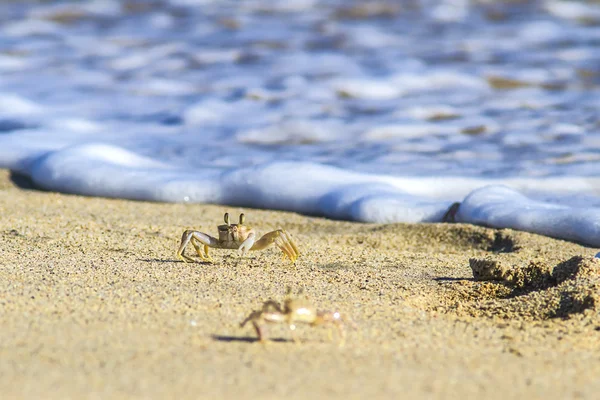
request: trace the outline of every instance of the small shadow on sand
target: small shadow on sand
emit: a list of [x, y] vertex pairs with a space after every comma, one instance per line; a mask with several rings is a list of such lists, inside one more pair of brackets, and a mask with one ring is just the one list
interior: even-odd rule
[[[212, 335], [212, 339], [217, 341], [226, 342], [237, 342], [254, 343], [260, 341], [256, 337], [242, 336], [215, 335]], [[270, 342], [274, 342], [283, 343], [291, 342], [291, 340], [282, 338], [275, 338], [267, 340]]]
[[182, 263], [182, 261], [174, 259], [160, 259], [156, 258], [144, 259], [139, 259], [138, 257], [137, 261], [146, 262], [150, 262], [169, 263]]
[[320, 263], [319, 268], [326, 269], [334, 270], [345, 269], [349, 269], [350, 265], [346, 263], [338, 262], [334, 262], [332, 263], [325, 264], [321, 264]]
[[433, 278], [434, 281], [443, 282], [451, 282], [470, 281], [474, 281], [474, 278], [469, 278], [451, 277], [440, 277], [436, 278]]
[[137, 259], [137, 261], [144, 262], [148, 262], [169, 263], [177, 263], [194, 265], [197, 264], [205, 265], [209, 265], [212, 263], [207, 262], [203, 262], [185, 263], [182, 261], [178, 259], [167, 259], [151, 258], [147, 258], [145, 259]]

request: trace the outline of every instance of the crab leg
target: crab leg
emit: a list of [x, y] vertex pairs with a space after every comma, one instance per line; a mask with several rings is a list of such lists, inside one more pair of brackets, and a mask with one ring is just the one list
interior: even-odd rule
[[265, 342], [267, 337], [266, 338], [266, 333], [262, 326], [256, 321], [252, 321], [253, 325], [254, 328], [258, 338], [259, 342]]
[[268, 300], [263, 303], [261, 311], [263, 313], [267, 313], [274, 312], [283, 313], [283, 309], [281, 307], [279, 303], [273, 300]]
[[[194, 237], [192, 237], [190, 241], [194, 247], [199, 257], [204, 261], [211, 262], [209, 263], [215, 262], [209, 254], [209, 246], [204, 244]], [[203, 247], [204, 253], [202, 252], [202, 248]], [[199, 244], [203, 245], [201, 248]]]
[[[191, 242], [195, 249], [197, 253], [203, 261], [212, 261], [212, 258], [208, 254], [208, 247], [218, 247], [218, 240], [215, 238], [201, 232], [196, 231], [192, 230], [186, 230], [182, 236], [181, 243], [177, 253], [178, 258], [185, 262], [195, 262], [194, 259], [184, 254], [184, 251], [188, 244]], [[205, 254], [203, 255], [200, 248], [199, 244], [203, 244], [205, 247]]]
[[243, 321], [240, 323], [240, 327], [244, 327], [248, 322], [251, 322], [254, 328], [258, 338], [259, 342], [264, 342], [266, 339], [266, 333], [259, 322], [262, 316], [262, 311], [254, 311]]

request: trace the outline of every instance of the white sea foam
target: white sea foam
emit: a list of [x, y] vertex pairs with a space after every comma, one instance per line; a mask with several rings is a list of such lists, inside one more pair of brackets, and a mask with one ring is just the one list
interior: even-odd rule
[[233, 1], [169, 0], [129, 8], [116, 1], [96, 1], [78, 5], [59, 2], [30, 5], [0, 3], [0, 166], [27, 175], [41, 188], [87, 195], [171, 202], [198, 202], [287, 210], [332, 218], [370, 222], [439, 222], [453, 202], [462, 202], [457, 218], [464, 222], [521, 229], [599, 246], [600, 168], [600, 104], [595, 90], [600, 74], [594, 45], [600, 37], [595, 21], [599, 8], [593, 5], [575, 5], [553, 0], [544, 1], [545, 10], [528, 11], [511, 4], [496, 5], [506, 18], [490, 23], [472, 1], [446, 1], [414, 13], [389, 8], [313, 0], [243, 3]]
[[600, 9], [597, 5], [592, 5], [581, 2], [550, 1], [545, 4], [545, 8], [551, 13], [562, 18], [583, 21], [596, 21], [600, 20]]
[[33, 116], [41, 114], [43, 111], [43, 107], [21, 96], [8, 93], [0, 93], [0, 110], [2, 110], [2, 115], [6, 117], [25, 116]]
[[[19, 146], [18, 141], [8, 141], [0, 136], [0, 158], [8, 162], [6, 166], [30, 176], [37, 185], [45, 189], [86, 195], [172, 202], [200, 202], [287, 210], [332, 218], [371, 222], [431, 222], [440, 221], [454, 200], [460, 200], [468, 194], [461, 207], [458, 220], [498, 227], [510, 227], [578, 241], [592, 245], [600, 245], [596, 230], [600, 225], [600, 209], [589, 208], [580, 209], [532, 200], [511, 189], [495, 186], [468, 192], [485, 184], [485, 180], [474, 178], [418, 178], [365, 174], [307, 162], [269, 162], [248, 167], [228, 168], [208, 168], [188, 170], [125, 150], [115, 145], [88, 143], [44, 151], [34, 146]], [[598, 179], [563, 179], [552, 182], [536, 179], [505, 179], [500, 182], [533, 192], [546, 190], [564, 184], [563, 193], [591, 193], [599, 187]]]
[[4, 33], [9, 36], [24, 37], [34, 35], [56, 35], [60, 33], [60, 27], [56, 24], [52, 22], [33, 19], [27, 19], [9, 24], [3, 28]]
[[502, 186], [488, 186], [477, 190], [468, 195], [462, 203], [456, 216], [458, 221], [499, 228], [510, 228], [532, 232], [559, 238], [581, 242], [596, 247], [600, 247], [600, 208], [587, 207], [579, 208], [542, 202], [533, 200], [512, 189]]

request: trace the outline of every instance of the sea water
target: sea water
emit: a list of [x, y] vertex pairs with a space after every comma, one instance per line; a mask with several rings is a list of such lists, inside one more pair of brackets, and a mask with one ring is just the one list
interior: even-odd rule
[[286, 210], [338, 219], [372, 222], [440, 222], [453, 203], [460, 202], [456, 221], [526, 230], [600, 247], [600, 6], [567, 0], [470, 2], [465, 0], [415, 1], [282, 0], [260, 1], [193, 0], [129, 1], [94, 0], [82, 2], [0, 2], [0, 166], [27, 176], [40, 188], [85, 195], [172, 202], [196, 202]]

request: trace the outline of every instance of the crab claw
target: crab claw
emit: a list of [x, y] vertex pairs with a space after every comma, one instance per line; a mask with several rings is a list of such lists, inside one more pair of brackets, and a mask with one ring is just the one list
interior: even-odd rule
[[[249, 235], [240, 246], [238, 250], [240, 256], [245, 256], [248, 252], [248, 251], [252, 250], [256, 240], [256, 236], [254, 233], [250, 233]], [[240, 220], [243, 220], [243, 217], [240, 217]]]
[[274, 244], [282, 251], [285, 257], [290, 259], [294, 263], [300, 254], [298, 248], [289, 234], [284, 229], [280, 229], [265, 234], [252, 246], [251, 250], [262, 250]]
[[284, 257], [288, 257], [293, 264], [300, 254], [298, 249], [288, 232], [284, 230], [279, 230], [279, 236], [275, 239], [275, 243], [280, 249], [284, 253]]

